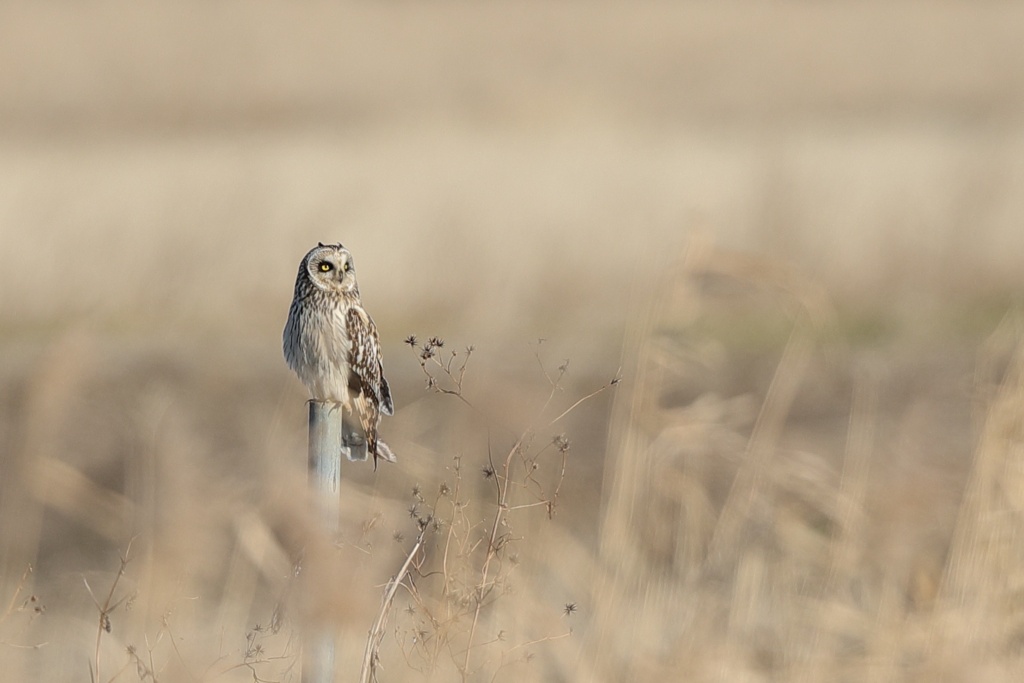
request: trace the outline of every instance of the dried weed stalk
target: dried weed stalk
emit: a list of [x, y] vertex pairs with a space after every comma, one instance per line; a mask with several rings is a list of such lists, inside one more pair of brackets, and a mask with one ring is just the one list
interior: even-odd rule
[[[417, 537], [401, 568], [386, 588], [381, 610], [368, 638], [361, 682], [376, 681], [384, 629], [398, 589], [402, 587], [411, 599], [404, 611], [404, 623], [395, 628], [395, 639], [408, 666], [423, 673], [434, 672], [444, 656], [452, 661], [462, 681], [496, 675], [505, 665], [533, 658], [527, 648], [571, 635], [571, 630], [503, 647], [510, 635], [501, 628], [489, 640], [481, 640], [483, 622], [491, 617], [494, 604], [513, 590], [510, 579], [520, 561], [516, 548], [526, 539], [513, 531], [513, 516], [537, 507], [550, 518], [554, 516], [565, 475], [571, 443], [564, 433], [540, 437], [583, 403], [618, 383], [614, 378], [551, 418], [553, 400], [562, 391], [568, 360], [552, 375], [545, 368], [539, 352], [535, 354], [550, 389], [545, 400], [523, 429], [516, 430], [485, 414], [463, 391], [468, 362], [474, 350], [471, 346], [462, 351], [446, 350], [444, 340], [433, 336], [421, 344], [414, 335], [405, 340], [419, 359], [428, 391], [456, 398], [482, 420], [489, 434], [486, 455], [468, 470], [466, 458], [457, 454], [451, 461], [452, 482], [442, 482], [429, 498], [419, 486], [413, 488], [409, 514], [417, 524]], [[489, 504], [473, 500], [466, 479], [467, 471], [478, 471], [488, 490]], [[506, 439], [510, 444], [495, 458], [494, 443]], [[575, 603], [551, 608], [571, 616]], [[396, 532], [395, 540], [401, 542], [402, 535]]]
[[97, 626], [95, 647], [89, 666], [91, 683], [120, 681], [134, 667], [136, 679], [142, 683], [159, 683], [166, 678], [165, 671], [172, 662], [185, 673], [187, 681], [213, 681], [225, 679], [241, 669], [247, 669], [253, 683], [278, 683], [286, 678], [297, 664], [296, 648], [293, 634], [289, 634], [279, 654], [272, 654], [268, 639], [276, 639], [278, 631], [276, 625], [264, 626], [257, 624], [245, 632], [245, 645], [241, 650], [240, 661], [231, 662], [237, 655], [221, 654], [200, 673], [193, 673], [194, 661], [179, 649], [178, 640], [171, 625], [174, 609], [168, 609], [160, 616], [160, 626], [152, 637], [147, 633], [142, 634], [144, 648], [130, 643], [125, 648], [126, 657], [110, 676], [101, 676], [101, 647], [105, 634], [112, 634], [114, 627], [113, 615], [120, 609], [129, 610], [139, 596], [137, 591], [118, 591], [134, 558], [132, 554], [133, 538], [119, 557], [119, 567], [101, 603], [87, 578], [83, 577], [83, 582], [93, 601], [97, 615]]
[[[101, 605], [87, 579], [83, 575], [83, 582], [93, 601], [98, 613], [98, 619], [94, 657], [90, 665], [90, 676], [93, 683], [100, 681], [100, 654], [102, 638], [104, 633], [111, 634], [112, 626], [110, 616], [114, 610], [134, 599], [134, 593], [126, 593], [116, 600], [114, 598], [119, 584], [131, 559], [131, 548], [135, 538], [128, 542], [126, 550], [120, 557], [120, 566]], [[127, 662], [109, 681], [116, 679], [128, 664]], [[135, 653], [130, 651], [130, 656]]]
[[[32, 566], [28, 565], [19, 580], [6, 607], [0, 617], [0, 624], [4, 623], [13, 615], [17, 613], [27, 613], [30, 620], [42, 615], [46, 608], [39, 596], [34, 593], [24, 597], [29, 578], [33, 572]], [[46, 645], [46, 642], [33, 644], [18, 644], [0, 640], [0, 645], [22, 649], [38, 649]]]

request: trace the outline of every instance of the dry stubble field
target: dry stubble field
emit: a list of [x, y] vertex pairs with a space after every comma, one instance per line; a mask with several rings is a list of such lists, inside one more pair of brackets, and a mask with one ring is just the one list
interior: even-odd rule
[[[384, 585], [426, 527], [413, 578], [398, 594], [381, 642], [379, 680], [1016, 681], [1022, 663], [1022, 391], [1019, 300], [1024, 234], [1024, 7], [1011, 3], [653, 3], [600, 7], [582, 3], [190, 3], [159, 7], [108, 1], [82, 5], [11, 2], [0, 5], [0, 610], [0, 680], [295, 681], [302, 630], [318, 623], [338, 634], [340, 680], [355, 679]], [[379, 324], [399, 413], [383, 429], [402, 459], [396, 467], [344, 469], [342, 536], [325, 540], [310, 521], [304, 492], [305, 396], [280, 359], [279, 342], [297, 261], [316, 240], [343, 240], [356, 255], [365, 302]], [[473, 345], [459, 398], [426, 389], [424, 368], [453, 388], [435, 361], [456, 350], [455, 374]], [[421, 367], [422, 343], [436, 334], [446, 345]], [[620, 377], [558, 420], [563, 410]]]

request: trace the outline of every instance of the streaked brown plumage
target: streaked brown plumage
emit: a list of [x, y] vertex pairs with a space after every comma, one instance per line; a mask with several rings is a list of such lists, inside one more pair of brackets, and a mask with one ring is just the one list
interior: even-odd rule
[[365, 437], [366, 451], [356, 451], [352, 459], [365, 460], [368, 453], [373, 455], [375, 468], [379, 457], [394, 462], [394, 455], [386, 444], [378, 438], [378, 427], [381, 415], [393, 415], [394, 408], [389, 386], [384, 376], [378, 333], [372, 319], [362, 307], [351, 253], [340, 244], [321, 244], [304, 256], [298, 271], [293, 298], [283, 336], [284, 355], [289, 365], [309, 390], [312, 400], [341, 403], [348, 414], [356, 414]]

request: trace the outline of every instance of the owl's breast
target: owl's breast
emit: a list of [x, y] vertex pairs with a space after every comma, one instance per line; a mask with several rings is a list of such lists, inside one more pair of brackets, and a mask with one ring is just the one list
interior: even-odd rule
[[308, 387], [312, 399], [348, 403], [348, 391], [350, 371], [348, 361], [351, 351], [351, 341], [346, 328], [344, 307], [337, 306], [328, 311], [317, 311], [312, 315], [305, 316], [298, 331], [295, 370], [300, 379]]

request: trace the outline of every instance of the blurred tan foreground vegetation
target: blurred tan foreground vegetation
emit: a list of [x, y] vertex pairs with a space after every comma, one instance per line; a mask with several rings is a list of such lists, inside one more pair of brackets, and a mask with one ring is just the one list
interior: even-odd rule
[[[1024, 5], [1013, 3], [489, 3], [257, 3], [235, 1], [164, 4], [4, 2], [0, 7], [0, 573], [0, 681], [294, 681], [304, 628], [329, 628], [338, 634], [339, 680], [355, 679], [384, 588], [429, 520], [412, 581], [398, 592], [381, 642], [379, 680], [1016, 681], [1024, 664], [1024, 384], [1019, 293], [1024, 287]], [[305, 491], [305, 396], [280, 359], [280, 337], [298, 259], [317, 241], [343, 241], [355, 254], [364, 300], [380, 329], [398, 410], [382, 431], [401, 458], [396, 467], [345, 467], [341, 538], [324, 539], [310, 519]], [[459, 397], [432, 392], [407, 335], [443, 337], [459, 368], [473, 345]], [[512, 453], [508, 495], [499, 511], [505, 457]]]

